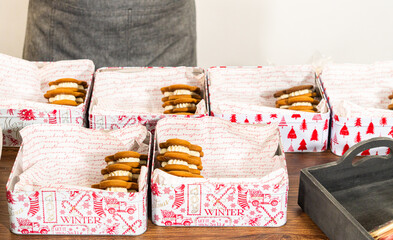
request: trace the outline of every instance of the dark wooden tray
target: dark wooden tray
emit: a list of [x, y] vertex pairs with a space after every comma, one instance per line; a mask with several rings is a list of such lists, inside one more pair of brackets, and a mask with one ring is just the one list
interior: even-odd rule
[[[299, 190], [298, 203], [302, 208], [330, 239], [346, 239], [350, 240], [373, 239], [368, 232], [376, 227], [385, 223], [393, 219], [393, 139], [380, 137], [358, 143], [348, 150], [338, 161], [307, 168], [301, 170]], [[386, 156], [370, 156], [362, 158], [356, 158], [356, 155], [368, 149], [382, 146], [389, 147], [391, 153]]]

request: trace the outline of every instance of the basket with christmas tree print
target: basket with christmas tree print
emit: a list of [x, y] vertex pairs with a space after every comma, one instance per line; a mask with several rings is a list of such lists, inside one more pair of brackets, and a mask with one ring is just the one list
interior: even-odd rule
[[[311, 66], [307, 65], [298, 66], [236, 67], [213, 67], [207, 70], [208, 80], [208, 86], [211, 115], [228, 120], [232, 122], [254, 124], [269, 124], [273, 122], [277, 122], [280, 130], [284, 152], [318, 152], [325, 151], [327, 147], [329, 130], [330, 112], [323, 92]], [[316, 90], [322, 97], [321, 104], [323, 111], [316, 113], [303, 112], [276, 108], [273, 93], [293, 86], [314, 84]]]
[[[320, 80], [332, 111], [332, 122], [330, 146], [333, 153], [337, 155], [342, 155], [351, 147], [357, 143], [375, 137], [393, 137], [393, 111], [388, 109], [390, 102], [388, 96], [392, 94], [393, 88], [393, 62], [382, 62], [373, 64], [333, 64], [326, 66], [321, 75]], [[374, 155], [384, 155], [389, 153], [389, 149], [385, 147], [368, 149], [360, 153], [361, 156]]]

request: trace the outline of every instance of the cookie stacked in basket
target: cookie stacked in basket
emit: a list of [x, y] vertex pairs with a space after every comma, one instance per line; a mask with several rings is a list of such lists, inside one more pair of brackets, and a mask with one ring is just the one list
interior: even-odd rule
[[192, 144], [186, 140], [178, 139], [168, 139], [167, 141], [159, 144], [160, 150], [160, 154], [158, 154], [156, 159], [160, 162], [161, 167], [160, 169], [170, 174], [181, 177], [196, 177], [203, 178], [201, 172], [203, 168], [202, 164], [201, 159], [204, 155], [201, 147], [197, 145]]
[[198, 87], [181, 84], [177, 84], [166, 87], [161, 88], [161, 92], [165, 95], [162, 99], [163, 103], [162, 107], [164, 108], [164, 114], [192, 115], [196, 112], [196, 105], [200, 102], [202, 98], [200, 94], [200, 88]]
[[97, 184], [92, 185], [93, 189], [94, 188], [104, 189], [108, 191], [123, 192], [133, 192], [138, 190], [138, 180], [141, 166], [146, 166], [147, 162], [147, 155], [140, 154], [136, 152], [130, 151], [124, 151], [105, 157], [105, 160], [107, 164], [106, 168], [102, 169], [101, 173], [103, 176], [103, 181]]
[[311, 112], [317, 112], [316, 106], [319, 104], [319, 100], [316, 98], [317, 94], [314, 89], [313, 85], [302, 85], [287, 89], [276, 92], [273, 96], [277, 99], [276, 102], [276, 107], [282, 109], [287, 109], [300, 111]]
[[53, 104], [64, 105], [76, 106], [84, 102], [86, 97], [86, 90], [88, 86], [87, 82], [71, 78], [63, 78], [55, 81], [49, 82], [50, 89], [43, 96], [48, 99], [49, 103]]

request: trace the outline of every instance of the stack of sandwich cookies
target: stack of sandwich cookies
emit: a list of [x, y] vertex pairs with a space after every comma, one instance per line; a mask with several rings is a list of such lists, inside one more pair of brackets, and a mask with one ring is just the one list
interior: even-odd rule
[[392, 102], [388, 105], [388, 109], [393, 110], [393, 94], [389, 96], [389, 98], [391, 101]]
[[200, 146], [194, 145], [185, 140], [177, 139], [168, 139], [167, 141], [159, 144], [160, 148], [160, 153], [157, 157], [157, 161], [159, 161], [161, 165], [160, 169], [165, 171], [173, 175], [184, 177], [202, 177], [199, 172], [203, 169], [202, 165], [201, 158], [204, 155]]
[[76, 106], [82, 103], [84, 103], [86, 95], [87, 82], [78, 80], [71, 78], [63, 78], [55, 81], [49, 82], [50, 89], [43, 96], [48, 99], [49, 103], [54, 104], [65, 105]]
[[[140, 170], [140, 166], [147, 166], [147, 155], [131, 151], [124, 151], [105, 157], [105, 161], [108, 165], [100, 171], [103, 176], [103, 180], [101, 183], [92, 185], [93, 188], [97, 188], [104, 189], [110, 191], [132, 192], [138, 189], [138, 185], [137, 183], [141, 169]], [[104, 186], [111, 186], [109, 187], [102, 187]]]
[[317, 112], [316, 106], [319, 104], [319, 100], [313, 97], [316, 97], [316, 93], [313, 89], [313, 85], [301, 85], [303, 86], [298, 86], [290, 88], [285, 90], [279, 91], [274, 94], [274, 97], [277, 98], [276, 105], [277, 108], [294, 110], [310, 112]]
[[202, 98], [200, 95], [200, 90], [198, 87], [181, 84], [177, 84], [166, 87], [161, 88], [161, 90], [164, 95], [162, 99], [163, 103], [162, 107], [164, 108], [164, 114], [178, 114], [191, 115], [195, 113], [196, 109], [196, 105], [200, 102]]

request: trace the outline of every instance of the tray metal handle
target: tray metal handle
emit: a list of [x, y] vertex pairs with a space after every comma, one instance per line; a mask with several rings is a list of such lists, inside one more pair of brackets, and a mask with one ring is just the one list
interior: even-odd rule
[[[337, 161], [338, 165], [350, 167], [351, 166], [356, 166], [362, 164], [363, 162], [375, 159], [391, 159], [393, 162], [393, 139], [385, 137], [375, 137], [377, 138], [373, 138], [363, 141], [362, 141], [353, 146], [342, 156], [340, 160]], [[390, 154], [389, 154], [385, 156], [378, 155], [372, 156], [368, 156], [363, 158], [354, 164], [353, 163], [354, 158], [360, 153], [366, 150], [374, 148], [378, 148], [376, 147], [388, 147], [390, 150]]]

